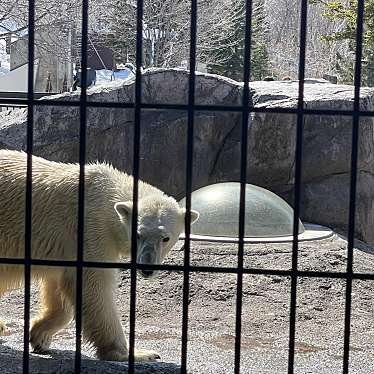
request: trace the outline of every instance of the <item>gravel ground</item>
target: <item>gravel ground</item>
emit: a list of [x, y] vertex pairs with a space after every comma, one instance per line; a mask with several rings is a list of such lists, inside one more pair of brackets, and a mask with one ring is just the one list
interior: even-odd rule
[[[192, 273], [190, 279], [188, 367], [189, 373], [233, 373], [236, 300], [236, 276], [231, 274]], [[253, 275], [245, 275], [243, 287], [242, 342], [241, 373], [287, 373], [289, 323], [290, 281], [288, 277]], [[336, 374], [342, 371], [345, 295], [345, 281], [340, 279], [302, 278], [298, 283], [295, 361], [295, 373], [302, 374], [311, 373]], [[136, 342], [137, 347], [155, 349], [163, 357], [159, 363], [137, 366], [136, 373], [179, 373], [180, 368], [183, 274], [176, 272], [163, 272], [153, 281], [138, 279]], [[350, 363], [350, 373], [374, 374], [374, 321], [373, 316], [374, 304], [372, 298], [374, 287], [373, 281], [353, 281], [353, 288]], [[0, 341], [0, 373], [22, 373], [23, 291], [12, 291], [1, 300], [2, 318], [6, 321], [9, 331]], [[346, 267], [346, 241], [336, 235], [328, 239], [300, 244], [299, 270], [344, 271]], [[74, 323], [55, 337], [50, 355], [31, 354], [30, 365], [32, 373], [74, 373]], [[290, 269], [292, 244], [253, 244], [245, 246], [245, 266], [276, 269]], [[237, 247], [233, 244], [217, 244], [196, 242], [192, 244], [191, 261], [192, 265], [217, 266], [236, 266]], [[97, 362], [87, 346], [83, 348], [83, 373], [126, 373], [126, 363]], [[129, 272], [121, 272], [118, 296], [118, 302], [124, 327], [128, 329], [129, 291]], [[354, 251], [354, 271], [371, 272], [373, 268], [374, 258], [369, 247], [361, 246]], [[183, 264], [183, 252], [176, 248], [169, 256], [167, 263]], [[33, 288], [32, 313], [36, 313], [37, 307], [36, 290]]]

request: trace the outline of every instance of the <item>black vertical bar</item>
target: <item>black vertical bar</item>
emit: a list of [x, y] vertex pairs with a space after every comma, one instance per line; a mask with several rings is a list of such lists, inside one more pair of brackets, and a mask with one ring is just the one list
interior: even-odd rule
[[251, 31], [252, 19], [252, 0], [246, 0], [245, 5], [245, 18], [244, 61], [243, 65], [244, 69], [243, 74], [244, 87], [243, 87], [242, 110], [241, 146], [240, 175], [240, 196], [239, 219], [238, 236], [239, 234], [238, 253], [238, 264], [237, 285], [236, 308], [235, 343], [235, 349], [234, 370], [235, 374], [240, 374], [241, 343], [242, 313], [243, 274], [244, 258], [245, 215], [245, 203], [247, 176], [248, 131], [249, 109], [249, 86], [251, 62], [251, 47], [252, 35]]
[[195, 74], [196, 64], [196, 50], [197, 28], [197, 0], [191, 0], [190, 35], [189, 71], [188, 106], [187, 141], [186, 189], [186, 204], [185, 227], [184, 258], [183, 289], [182, 332], [181, 359], [181, 373], [187, 373], [187, 361], [188, 339], [188, 322], [189, 292], [190, 286], [189, 282], [190, 274], [190, 245], [191, 223], [191, 218], [190, 214], [191, 208], [192, 179], [193, 157], [194, 118], [195, 94], [195, 86], [196, 78]]
[[292, 374], [294, 371], [295, 341], [296, 327], [297, 288], [298, 253], [298, 237], [299, 227], [300, 205], [301, 180], [302, 162], [303, 131], [304, 113], [304, 106], [303, 102], [304, 94], [305, 64], [306, 45], [307, 23], [308, 0], [302, 0], [301, 7], [300, 32], [300, 44], [299, 67], [298, 76], [299, 82], [297, 122], [295, 158], [294, 207], [293, 233], [292, 256], [291, 296], [290, 301], [290, 315], [289, 338], [288, 373]]
[[345, 316], [344, 339], [343, 373], [347, 374], [349, 370], [349, 361], [351, 318], [352, 292], [353, 256], [355, 221], [356, 198], [357, 184], [357, 172], [358, 150], [359, 127], [360, 115], [360, 96], [361, 74], [362, 46], [363, 23], [364, 11], [364, 0], [358, 0], [356, 31], [356, 56], [355, 67], [354, 90], [353, 117], [352, 140], [351, 160], [350, 191], [349, 220], [348, 245], [347, 248], [348, 253], [347, 260], [347, 274], [346, 293]]
[[130, 273], [131, 277], [130, 302], [130, 313], [129, 322], [130, 326], [129, 335], [129, 372], [130, 374], [134, 373], [135, 327], [136, 321], [136, 302], [137, 276], [137, 265], [136, 261], [137, 253], [137, 235], [138, 213], [138, 195], [140, 156], [140, 137], [141, 115], [141, 107], [142, 87], [141, 83], [142, 61], [142, 49], [143, 27], [143, 0], [137, 0], [137, 7], [136, 53], [136, 70], [135, 93], [134, 124], [134, 142], [133, 165], [133, 209], [132, 216], [131, 239], [131, 269]]
[[33, 142], [33, 119], [34, 121], [33, 110], [34, 80], [34, 50], [35, 28], [35, 0], [29, 0], [29, 4], [28, 21], [29, 25], [28, 32], [28, 91], [27, 95], [28, 101], [27, 132], [27, 146], [26, 144], [27, 158], [26, 187], [25, 227], [25, 261], [24, 274], [25, 278], [24, 291], [24, 338], [23, 361], [23, 373], [29, 373], [29, 346], [30, 306], [31, 272], [31, 251], [32, 229], [32, 164]]
[[84, 213], [85, 191], [85, 170], [86, 148], [86, 131], [87, 109], [87, 55], [88, 33], [88, 9], [89, 5], [88, 0], [82, 0], [82, 15], [81, 58], [81, 85], [80, 108], [80, 127], [79, 167], [78, 211], [77, 256], [76, 293], [76, 342], [75, 365], [75, 373], [81, 373], [81, 357], [82, 335], [82, 302], [83, 280], [83, 261], [84, 239]]

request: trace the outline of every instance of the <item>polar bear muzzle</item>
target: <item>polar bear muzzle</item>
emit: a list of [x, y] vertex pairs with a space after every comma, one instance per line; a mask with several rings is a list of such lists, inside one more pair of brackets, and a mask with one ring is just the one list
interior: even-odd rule
[[[139, 252], [137, 257], [137, 261], [139, 264], [150, 265], [160, 264], [160, 249], [156, 244], [142, 243], [141, 247], [139, 248]], [[149, 278], [155, 276], [157, 273], [157, 271], [151, 270], [141, 269], [140, 274], [145, 278]]]

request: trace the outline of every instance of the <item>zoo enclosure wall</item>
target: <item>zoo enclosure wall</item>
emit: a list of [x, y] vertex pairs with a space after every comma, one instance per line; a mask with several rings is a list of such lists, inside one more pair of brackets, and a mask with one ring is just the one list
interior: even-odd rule
[[[299, 79], [299, 92], [297, 108], [254, 108], [251, 102], [249, 86], [253, 4], [251, 0], [245, 0], [246, 15], [243, 70], [244, 91], [241, 106], [197, 105], [195, 101], [197, 30], [197, 0], [191, 0], [188, 102], [184, 104], [142, 104], [142, 67], [143, 0], [137, 0], [136, 63], [135, 99], [133, 103], [116, 104], [88, 101], [86, 84], [87, 80], [88, 18], [89, 0], [82, 0], [81, 70], [82, 88], [79, 102], [43, 100], [39, 102], [33, 86], [34, 76], [33, 64], [35, 52], [35, 0], [29, 0], [28, 28], [28, 92], [25, 98], [0, 96], [0, 106], [26, 106], [28, 110], [27, 137], [27, 173], [25, 223], [25, 259], [0, 258], [0, 263], [23, 265], [25, 270], [25, 294], [23, 372], [29, 373], [30, 280], [31, 265], [66, 266], [76, 267], [77, 273], [75, 373], [81, 372], [81, 351], [82, 270], [86, 267], [104, 267], [128, 269], [131, 274], [130, 309], [130, 342], [129, 372], [133, 373], [135, 369], [134, 362], [136, 286], [136, 271], [143, 268], [176, 271], [182, 271], [184, 276], [182, 330], [181, 373], [187, 372], [188, 315], [189, 279], [191, 272], [233, 273], [237, 275], [237, 285], [234, 372], [240, 374], [241, 342], [241, 323], [243, 274], [287, 276], [291, 278], [288, 361], [288, 373], [294, 373], [296, 318], [296, 302], [298, 277], [340, 278], [346, 280], [343, 373], [349, 373], [349, 351], [352, 295], [352, 280], [357, 279], [374, 279], [374, 274], [364, 274], [353, 272], [353, 254], [357, 177], [358, 139], [360, 116], [374, 116], [374, 112], [360, 111], [360, 93], [364, 0], [359, 0], [357, 10], [356, 49], [356, 58], [354, 83], [354, 100], [352, 110], [315, 110], [305, 108], [303, 99], [306, 58], [306, 45], [308, 0], [300, 0]], [[138, 185], [139, 175], [139, 155], [141, 128], [141, 112], [146, 109], [182, 109], [188, 111], [186, 160], [186, 208], [188, 213], [191, 207], [194, 137], [194, 111], [232, 111], [242, 113], [240, 175], [241, 190], [240, 199], [237, 267], [228, 268], [190, 265], [190, 215], [186, 214], [185, 225], [184, 262], [182, 266], [172, 265], [144, 266], [136, 263], [136, 245]], [[348, 255], [346, 272], [302, 271], [298, 270], [298, 228], [300, 212], [300, 200], [302, 165], [303, 133], [303, 118], [308, 114], [345, 115], [352, 118], [351, 176], [350, 183], [348, 246], [347, 251]], [[292, 252], [292, 268], [287, 270], [262, 269], [243, 267], [244, 247], [245, 185], [247, 181], [247, 166], [248, 124], [251, 112], [266, 112], [291, 113], [297, 115], [294, 191], [294, 222]], [[86, 159], [86, 133], [87, 111], [88, 107], [125, 108], [133, 110], [135, 123], [133, 165], [134, 184], [133, 195], [135, 204], [132, 225], [132, 260], [129, 264], [84, 262], [84, 167]], [[78, 106], [80, 112], [79, 189], [77, 261], [38, 260], [31, 258], [32, 176], [33, 128], [33, 109], [35, 105], [43, 105]]]

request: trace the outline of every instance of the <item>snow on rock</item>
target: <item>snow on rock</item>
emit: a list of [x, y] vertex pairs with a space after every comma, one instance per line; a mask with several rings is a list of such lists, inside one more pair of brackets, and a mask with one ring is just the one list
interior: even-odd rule
[[98, 84], [107, 83], [108, 81], [123, 80], [128, 79], [134, 76], [134, 75], [131, 71], [131, 70], [126, 68], [126, 69], [121, 70], [117, 71], [114, 71], [106, 69], [96, 70], [96, 84]]

